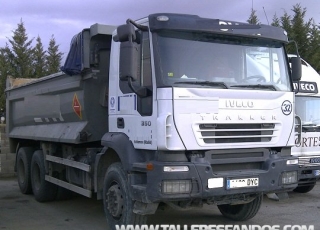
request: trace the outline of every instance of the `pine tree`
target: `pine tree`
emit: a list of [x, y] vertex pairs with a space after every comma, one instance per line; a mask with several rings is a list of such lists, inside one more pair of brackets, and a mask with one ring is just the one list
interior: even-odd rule
[[317, 26], [314, 21], [310, 30], [309, 44], [306, 56], [304, 57], [311, 66], [319, 72], [320, 70], [320, 31], [318, 26]]
[[3, 48], [0, 48], [0, 93], [0, 108], [4, 108], [5, 106], [5, 99], [4, 93], [5, 87], [5, 83], [7, 76], [7, 69], [8, 67], [6, 58], [5, 53]]
[[13, 37], [7, 40], [10, 42], [4, 48], [0, 48], [0, 108], [5, 108], [5, 96], [4, 92], [6, 85], [6, 80], [8, 76], [15, 78], [36, 78], [41, 77], [47, 74], [58, 72], [60, 67], [60, 63], [62, 59], [62, 54], [59, 50], [59, 46], [56, 43], [54, 36], [52, 35], [49, 45], [48, 51], [48, 55], [46, 55], [46, 51], [44, 51], [41, 39], [38, 35], [36, 40], [36, 44], [34, 48], [32, 46], [33, 38], [29, 40], [22, 19], [21, 19], [16, 30], [13, 31]]
[[49, 43], [48, 52], [47, 50], [46, 64], [47, 74], [52, 74], [60, 71], [60, 67], [63, 53], [59, 52], [59, 45], [57, 45], [55, 39], [53, 35], [52, 36]]
[[[281, 26], [287, 33], [288, 39], [291, 40], [292, 40], [292, 32], [291, 17], [285, 10], [284, 13], [280, 18]], [[296, 49], [294, 45], [291, 43], [287, 45], [286, 50], [287, 48], [287, 53], [291, 54], [295, 54], [296, 53]]]
[[5, 93], [4, 93], [6, 86], [6, 82], [7, 78], [10, 74], [12, 71], [12, 64], [10, 60], [12, 60], [13, 55], [9, 47], [8, 48], [8, 44], [5, 44], [7, 45], [3, 48], [0, 48], [0, 107], [1, 109], [5, 109], [6, 104]]
[[256, 14], [256, 9], [255, 11], [252, 7], [251, 12], [251, 13], [248, 20], [247, 21], [248, 23], [253, 24], [260, 24], [260, 23]]
[[28, 78], [32, 77], [33, 72], [32, 67], [33, 53], [33, 49], [31, 46], [33, 39], [29, 40], [28, 39], [28, 35], [26, 34], [26, 30], [23, 23], [22, 19], [21, 19], [17, 29], [13, 31], [13, 35], [12, 39], [9, 39], [9, 43], [11, 44], [12, 48], [13, 60], [9, 61], [12, 62], [13, 67], [12, 71], [13, 71], [11, 75], [15, 78]]
[[7, 43], [6, 46], [4, 48], [0, 48], [0, 79], [5, 78], [12, 73], [13, 64], [12, 61], [14, 57], [14, 56], [9, 47]]
[[[275, 14], [273, 18], [272, 26], [278, 26], [283, 28], [287, 32], [289, 40], [293, 40], [297, 43], [300, 56], [306, 60], [310, 64], [320, 73], [320, 27], [314, 22], [312, 18], [306, 21], [305, 22], [305, 18], [307, 10], [306, 8], [302, 8], [300, 4], [297, 4], [292, 7], [293, 16], [290, 16], [284, 9], [284, 12], [280, 19]], [[289, 43], [286, 48], [288, 53], [296, 54], [296, 48], [293, 43]], [[250, 17], [248, 21], [249, 22], [257, 20], [258, 19], [254, 17], [256, 12], [252, 10]]]
[[278, 18], [276, 14], [274, 14], [272, 21], [271, 26], [280, 27], [281, 27], [281, 22], [279, 18]]
[[291, 27], [291, 17], [285, 10], [283, 16], [280, 17], [281, 25], [281, 26], [288, 34], [289, 38], [291, 37], [289, 36], [291, 32], [292, 28]]
[[34, 57], [33, 70], [34, 72], [33, 77], [37, 78], [45, 76], [46, 72], [45, 66], [46, 60], [46, 51], [44, 51], [42, 43], [41, 38], [38, 36], [36, 40], [36, 45], [34, 49]]
[[291, 37], [297, 44], [299, 48], [299, 52], [302, 57], [304, 57], [308, 56], [308, 50], [310, 45], [309, 42], [309, 36], [311, 24], [311, 19], [309, 19], [306, 23], [305, 20], [306, 8], [302, 8], [299, 4], [295, 4], [297, 5], [294, 5], [292, 10], [294, 13], [294, 15], [291, 21], [291, 29], [290, 33]]

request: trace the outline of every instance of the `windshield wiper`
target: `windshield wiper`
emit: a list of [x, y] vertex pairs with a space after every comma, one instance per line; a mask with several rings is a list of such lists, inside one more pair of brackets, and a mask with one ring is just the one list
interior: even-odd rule
[[248, 88], [254, 88], [267, 89], [271, 89], [275, 91], [277, 91], [277, 88], [273, 85], [256, 84], [249, 84], [251, 85], [247, 84], [249, 85], [231, 85], [230, 87]]
[[228, 89], [228, 86], [223, 82], [219, 82], [203, 81], [180, 81], [178, 82], [173, 83], [176, 84], [190, 84], [199, 85], [214, 86], [220, 86], [226, 89]]

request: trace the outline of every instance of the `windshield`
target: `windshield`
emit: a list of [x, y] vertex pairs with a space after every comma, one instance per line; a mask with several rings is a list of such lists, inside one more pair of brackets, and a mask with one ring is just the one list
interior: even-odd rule
[[296, 97], [296, 105], [295, 110], [296, 114], [300, 117], [302, 121], [302, 125], [305, 127], [308, 126], [320, 126], [320, 98], [315, 97], [297, 96]]
[[284, 49], [282, 43], [265, 40], [250, 39], [243, 37], [228, 36], [206, 33], [163, 31], [154, 34], [155, 40], [155, 51], [158, 59], [156, 62], [157, 79], [159, 86], [208, 87], [215, 87], [227, 89], [245, 89], [250, 90], [254, 89], [265, 90], [270, 90], [291, 91], [291, 85], [289, 79]]

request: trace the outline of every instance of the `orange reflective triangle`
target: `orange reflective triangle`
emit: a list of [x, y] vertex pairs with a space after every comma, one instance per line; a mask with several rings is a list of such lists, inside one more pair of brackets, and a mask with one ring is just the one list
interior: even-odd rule
[[79, 101], [76, 93], [75, 92], [73, 99], [73, 109], [74, 111], [80, 119], [82, 119], [81, 106], [80, 102]]

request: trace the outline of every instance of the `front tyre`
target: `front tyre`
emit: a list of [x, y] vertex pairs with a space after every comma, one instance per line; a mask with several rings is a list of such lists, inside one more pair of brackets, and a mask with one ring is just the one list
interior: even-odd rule
[[103, 193], [103, 201], [104, 209], [107, 221], [111, 229], [116, 229], [115, 225], [138, 225], [145, 224], [147, 219], [146, 215], [140, 215], [133, 213], [133, 206], [134, 202], [131, 198], [131, 194], [128, 183], [127, 175], [122, 166], [121, 163], [117, 162], [112, 164], [108, 169], [105, 176], [104, 180]]
[[252, 201], [248, 203], [244, 204], [232, 205], [228, 204], [222, 205], [218, 205], [218, 208], [222, 215], [230, 219], [238, 221], [242, 221], [250, 219], [254, 217], [260, 209], [263, 197], [263, 195], [260, 195], [257, 197]]
[[40, 150], [38, 150], [34, 152], [31, 163], [31, 172], [32, 190], [36, 200], [39, 202], [53, 201], [56, 197], [58, 186], [49, 182], [45, 180], [45, 169], [43, 152]]

